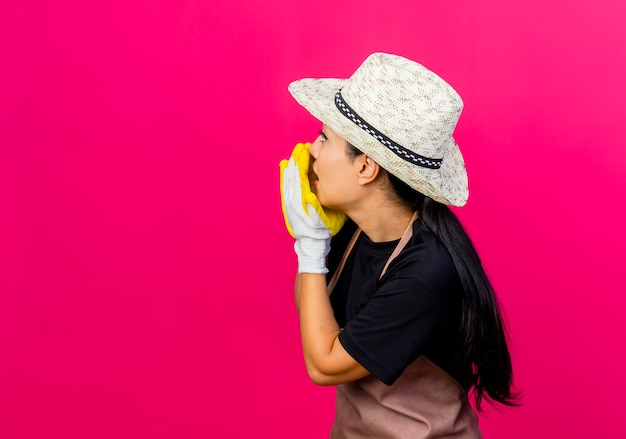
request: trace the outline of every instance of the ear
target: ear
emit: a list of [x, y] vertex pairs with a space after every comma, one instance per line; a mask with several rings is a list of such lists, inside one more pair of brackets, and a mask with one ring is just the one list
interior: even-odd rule
[[376, 180], [380, 174], [381, 170], [380, 166], [371, 158], [365, 154], [362, 154], [355, 159], [355, 163], [358, 168], [358, 183], [362, 185], [368, 184]]

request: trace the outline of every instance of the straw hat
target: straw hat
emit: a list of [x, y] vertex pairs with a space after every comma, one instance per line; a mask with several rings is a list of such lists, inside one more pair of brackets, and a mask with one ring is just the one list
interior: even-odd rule
[[381, 167], [397, 177], [419, 192], [441, 203], [457, 206], [465, 205], [468, 197], [467, 175], [462, 155], [452, 135], [463, 107], [463, 102], [455, 90], [436, 74], [415, 62], [396, 55], [375, 52], [367, 58], [349, 79], [302, 79], [289, 84], [289, 90], [295, 99], [315, 117], [327, 125], [335, 132], [377, 162]]

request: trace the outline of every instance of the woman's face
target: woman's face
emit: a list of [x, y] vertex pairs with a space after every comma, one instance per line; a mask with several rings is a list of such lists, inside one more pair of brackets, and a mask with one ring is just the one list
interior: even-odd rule
[[318, 199], [322, 205], [333, 209], [345, 211], [347, 204], [355, 197], [357, 174], [354, 160], [347, 155], [348, 150], [347, 141], [338, 135], [327, 126], [323, 125], [320, 134], [309, 148], [309, 152], [313, 159], [312, 169], [318, 178], [313, 183]]

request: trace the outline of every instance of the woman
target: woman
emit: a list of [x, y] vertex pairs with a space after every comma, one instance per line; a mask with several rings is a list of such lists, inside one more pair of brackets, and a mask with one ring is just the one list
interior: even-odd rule
[[512, 368], [497, 300], [472, 243], [447, 205], [463, 206], [468, 198], [467, 178], [463, 158], [452, 135], [462, 108], [461, 98], [445, 81], [419, 64], [399, 56], [377, 53], [370, 55], [349, 79], [301, 79], [288, 87], [294, 98], [324, 125], [313, 145], [298, 144], [289, 160], [281, 162], [281, 194], [287, 228], [296, 239], [295, 248], [299, 260], [294, 295], [299, 312], [304, 359], [311, 379], [319, 385], [337, 385], [337, 408], [331, 438], [434, 437], [481, 438], [476, 416], [468, 401], [468, 393], [473, 390], [478, 410], [482, 400], [515, 406], [517, 395], [512, 394]]

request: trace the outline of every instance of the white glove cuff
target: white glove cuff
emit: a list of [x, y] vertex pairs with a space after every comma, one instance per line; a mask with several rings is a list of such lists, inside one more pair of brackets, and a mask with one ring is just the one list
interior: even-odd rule
[[294, 248], [298, 258], [298, 273], [304, 273], [325, 274], [329, 272], [326, 266], [326, 257], [330, 249], [330, 238], [324, 239], [301, 238], [295, 241]]

